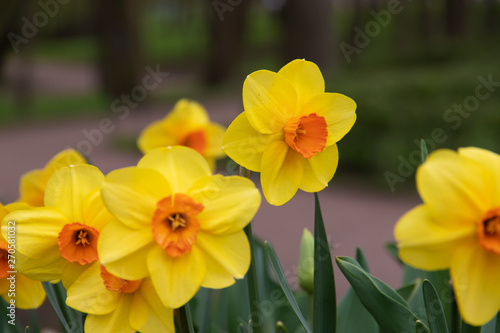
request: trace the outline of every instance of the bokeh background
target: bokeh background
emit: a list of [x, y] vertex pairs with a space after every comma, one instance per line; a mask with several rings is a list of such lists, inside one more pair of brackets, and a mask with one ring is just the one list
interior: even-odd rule
[[[242, 111], [241, 88], [246, 75], [258, 69], [278, 70], [291, 59], [304, 58], [318, 64], [325, 77], [327, 91], [343, 93], [356, 101], [358, 118], [354, 127], [339, 144], [340, 160], [338, 171], [328, 189], [321, 194], [327, 228], [335, 255], [353, 255], [356, 247], [363, 247], [372, 266], [372, 272], [394, 287], [399, 286], [401, 273], [384, 248], [384, 243], [392, 240], [392, 227], [400, 215], [418, 203], [414, 182], [414, 170], [419, 161], [419, 139], [426, 139], [429, 149], [477, 146], [500, 152], [500, 2], [496, 0], [252, 0], [113, 0], [103, 1], [39, 0], [20, 0], [3, 3], [0, 18], [0, 203], [16, 201], [19, 177], [27, 171], [41, 167], [57, 152], [69, 146], [81, 148], [104, 173], [116, 168], [135, 165], [140, 157], [135, 141], [142, 128], [165, 115], [180, 98], [194, 99], [205, 105], [212, 119], [227, 125]], [[261, 238], [270, 239], [292, 281], [298, 256], [298, 244], [303, 227], [312, 228], [313, 197], [300, 192], [290, 203], [278, 208], [264, 204], [255, 221], [254, 229]], [[219, 171], [228, 174], [236, 172], [234, 165], [227, 159], [219, 162]], [[337, 272], [340, 297], [349, 286]], [[98, 133], [103, 119], [109, 119], [110, 125]]]

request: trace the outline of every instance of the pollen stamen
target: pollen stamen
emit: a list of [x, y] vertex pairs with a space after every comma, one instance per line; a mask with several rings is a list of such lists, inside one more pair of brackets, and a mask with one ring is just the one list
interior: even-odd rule
[[90, 243], [87, 238], [87, 232], [85, 232], [82, 230], [80, 230], [77, 237], [78, 237], [78, 241], [77, 239], [76, 245], [80, 244], [84, 246], [89, 245]]
[[174, 231], [179, 227], [185, 227], [187, 223], [187, 221], [182, 215], [182, 214], [177, 213], [169, 216], [168, 219], [170, 221], [173, 232]]
[[477, 232], [480, 245], [486, 250], [500, 255], [500, 206], [487, 212], [483, 219], [478, 223], [478, 227]]

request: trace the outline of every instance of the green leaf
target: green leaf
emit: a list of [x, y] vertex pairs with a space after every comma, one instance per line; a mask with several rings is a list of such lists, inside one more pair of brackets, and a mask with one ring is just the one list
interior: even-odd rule
[[[379, 328], [377, 323], [373, 317], [363, 305], [352, 288], [349, 289], [337, 306], [337, 332], [364, 333], [379, 333]], [[361, 249], [357, 247], [356, 254], [356, 259], [365, 271], [369, 271], [368, 263]]]
[[49, 282], [42, 282], [43, 287], [49, 300], [61, 323], [66, 330], [68, 332], [72, 332], [68, 323], [67, 320], [63, 314], [62, 306], [67, 306], [65, 303], [61, 304], [57, 296], [56, 289], [55, 291], [56, 286]]
[[462, 326], [461, 333], [480, 333], [482, 329], [482, 327], [480, 326], [473, 326], [468, 324], [464, 322], [462, 322]]
[[333, 267], [329, 245], [327, 238], [322, 215], [318, 196], [315, 192], [315, 217], [314, 240], [315, 247], [314, 258], [314, 295], [313, 320], [315, 332], [328, 332], [335, 333], [336, 325], [336, 298], [335, 283]]
[[429, 154], [427, 147], [426, 141], [423, 139], [422, 138], [420, 142], [421, 152], [421, 162], [424, 163], [427, 158]]
[[448, 328], [443, 308], [441, 302], [437, 293], [435, 289], [429, 280], [424, 280], [422, 288], [425, 307], [427, 315], [428, 324], [430, 329], [432, 333], [449, 333]]
[[395, 259], [399, 264], [404, 265], [404, 263], [400, 260], [398, 251], [397, 244], [396, 242], [389, 242], [391, 243], [386, 243], [385, 247], [393, 259]]
[[403, 286], [396, 290], [398, 294], [402, 297], [408, 302], [410, 302], [416, 294], [417, 290], [419, 289], [420, 283], [421, 282], [415, 282], [417, 283], [413, 283]]
[[416, 333], [430, 333], [429, 329], [428, 329], [422, 321], [418, 320], [417, 319], [416, 326]]
[[417, 330], [416, 323], [419, 319], [416, 315], [409, 310], [407, 302], [395, 291], [381, 281], [372, 276], [363, 270], [359, 264], [353, 264], [354, 259], [339, 256], [336, 260], [339, 267], [342, 272], [348, 280], [363, 304], [372, 315], [379, 325], [381, 332], [388, 333], [397, 333]]
[[265, 248], [267, 256], [273, 270], [284, 293], [288, 301], [292, 307], [296, 315], [300, 321], [306, 332], [311, 333], [311, 330], [299, 307], [296, 301], [292, 291], [289, 285], [281, 265], [273, 248], [266, 240], [265, 244]]

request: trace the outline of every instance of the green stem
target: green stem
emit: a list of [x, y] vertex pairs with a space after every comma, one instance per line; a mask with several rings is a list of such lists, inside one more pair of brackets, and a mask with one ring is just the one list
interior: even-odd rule
[[[258, 287], [256, 270], [255, 259], [255, 251], [253, 241], [253, 236], [251, 224], [250, 222], [244, 229], [250, 244], [251, 256], [251, 260], [249, 269], [247, 275], [247, 283], [249, 296], [250, 308], [250, 319], [255, 315], [259, 315], [259, 303]], [[250, 170], [240, 166], [240, 175], [247, 178], [250, 178]], [[260, 325], [256, 325], [253, 320], [251, 323], [253, 333], [260, 333], [261, 329]]]
[[455, 291], [452, 285], [450, 289], [451, 295], [450, 307], [451, 311], [451, 325], [450, 329], [451, 333], [460, 333], [460, 329], [461, 317], [459, 313], [455, 295]]
[[177, 318], [179, 326], [181, 333], [195, 333], [194, 329], [190, 310], [189, 303], [186, 303], [186, 304], [178, 309], [175, 310], [175, 314]]
[[496, 320], [495, 333], [500, 333], [500, 312], [499, 312], [496, 317]]
[[473, 326], [468, 324], [464, 322], [462, 322], [462, 328], [461, 333], [480, 333], [482, 329], [482, 326]]
[[30, 333], [40, 333], [40, 327], [38, 319], [37, 312], [35, 309], [31, 309], [30, 311], [29, 309], [30, 325]]

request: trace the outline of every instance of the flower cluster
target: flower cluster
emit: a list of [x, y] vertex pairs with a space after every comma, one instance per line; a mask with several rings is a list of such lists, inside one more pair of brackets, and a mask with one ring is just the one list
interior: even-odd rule
[[[337, 142], [348, 132], [355, 120], [355, 103], [344, 95], [324, 93], [324, 79], [315, 64], [302, 60], [295, 60], [276, 73], [260, 70], [248, 76], [243, 89], [244, 113], [233, 122], [224, 137], [225, 127], [211, 122], [202, 106], [194, 101], [180, 100], [165, 118], [148, 126], [139, 137], [138, 146], [144, 154], [136, 166], [114, 170], [105, 176], [97, 167], [88, 164], [83, 156], [74, 150], [66, 150], [57, 155], [42, 169], [27, 173], [21, 180], [19, 201], [0, 208], [2, 226], [0, 240], [0, 279], [6, 277], [8, 224], [16, 225], [16, 269], [20, 272], [18, 280], [26, 294], [18, 295], [18, 306], [27, 308], [38, 307], [45, 298], [40, 281], [61, 282], [67, 292], [66, 305], [86, 314], [85, 332], [174, 332], [174, 311], [187, 303], [201, 287], [215, 289], [226, 288], [245, 276], [251, 261], [250, 243], [243, 229], [252, 220], [260, 205], [261, 197], [253, 182], [245, 177], [214, 175], [215, 160], [224, 156], [223, 145], [227, 154], [245, 168], [262, 173], [263, 193], [271, 204], [280, 205], [289, 200], [299, 188], [309, 192], [321, 191], [333, 176], [338, 162]], [[0, 292], [5, 298], [5, 281], [0, 280]]]

